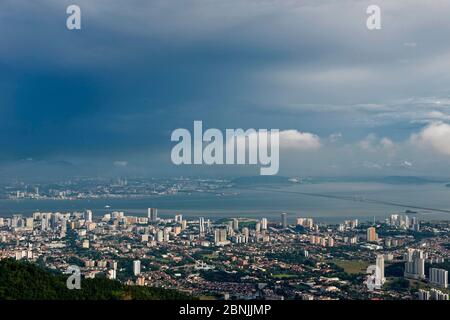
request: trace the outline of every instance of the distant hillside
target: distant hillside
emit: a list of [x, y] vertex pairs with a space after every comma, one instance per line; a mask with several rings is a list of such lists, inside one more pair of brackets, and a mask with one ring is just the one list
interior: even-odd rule
[[245, 176], [247, 177], [243, 177], [235, 178], [235, 179], [231, 181], [238, 186], [258, 185], [277, 184], [292, 184], [289, 180], [289, 178], [280, 176]]
[[[432, 183], [446, 183], [449, 181], [445, 179], [432, 178], [415, 176], [387, 176], [365, 177], [366, 176], [358, 177], [347, 177], [318, 177], [301, 179], [302, 183], [307, 182], [308, 184], [313, 183], [327, 183], [331, 182], [336, 183], [344, 182], [363, 183], [369, 182], [399, 185], [405, 185], [409, 184], [414, 185], [418, 185]], [[236, 186], [261, 185], [292, 185], [293, 183], [288, 177], [278, 176], [248, 176], [236, 178], [232, 181]], [[446, 186], [450, 187], [450, 183]]]
[[338, 177], [316, 177], [310, 178], [310, 182], [317, 183], [326, 183], [330, 182], [337, 183], [345, 182], [356, 183], [373, 183], [396, 184], [408, 184], [415, 185], [433, 183], [448, 183], [448, 178], [425, 177], [415, 176], [340, 176]]
[[436, 182], [438, 181], [426, 178], [413, 176], [388, 176], [381, 179], [381, 182], [389, 184], [423, 184]]
[[56, 274], [30, 263], [17, 261], [9, 259], [0, 260], [0, 300], [134, 300], [190, 300], [192, 297], [174, 290], [169, 290], [154, 288], [135, 286], [126, 286], [117, 281], [106, 279], [82, 279], [80, 290], [69, 290], [66, 286], [66, 276], [61, 274]]

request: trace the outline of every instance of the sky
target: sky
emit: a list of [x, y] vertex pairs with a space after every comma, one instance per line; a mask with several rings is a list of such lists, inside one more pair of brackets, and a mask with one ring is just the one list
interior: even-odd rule
[[[225, 175], [258, 175], [259, 166], [175, 166], [170, 162], [171, 132], [178, 128], [193, 129], [193, 120], [202, 120], [205, 128], [278, 129], [282, 132], [279, 175], [312, 176], [373, 176], [406, 175], [450, 177], [450, 40], [450, 2], [437, 0], [358, 1], [354, 0], [226, 0], [69, 0], [2, 0], [0, 7], [0, 177], [34, 177], [54, 175], [172, 175], [186, 174]], [[82, 29], [69, 31], [66, 27], [66, 7], [72, 4], [80, 5]], [[368, 30], [366, 9], [371, 3], [381, 7], [381, 30]]]

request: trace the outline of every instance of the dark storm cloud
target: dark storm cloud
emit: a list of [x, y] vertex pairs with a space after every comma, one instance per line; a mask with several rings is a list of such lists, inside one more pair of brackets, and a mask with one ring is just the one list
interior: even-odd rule
[[[172, 129], [192, 126], [192, 120], [202, 119], [208, 127], [229, 128], [243, 127], [293, 129], [315, 133], [324, 138], [340, 132], [346, 144], [356, 143], [371, 133], [397, 140], [405, 140], [424, 126], [421, 121], [430, 119], [429, 114], [444, 119], [449, 113], [447, 100], [450, 81], [450, 46], [446, 40], [450, 26], [443, 6], [450, 9], [448, 3], [424, 4], [419, 1], [381, 1], [383, 28], [380, 32], [369, 32], [365, 26], [367, 1], [302, 1], [246, 0], [215, 1], [193, 0], [179, 1], [43, 0], [39, 1], [7, 0], [0, 3], [0, 88], [0, 144], [3, 150], [0, 158], [4, 161], [26, 158], [47, 159], [73, 159], [86, 164], [91, 157], [101, 165], [127, 159], [130, 168], [137, 163], [150, 169], [165, 161], [171, 144], [169, 139]], [[65, 28], [66, 6], [77, 3], [82, 8], [82, 31], [69, 31]], [[352, 159], [363, 159], [364, 155], [359, 154]]]

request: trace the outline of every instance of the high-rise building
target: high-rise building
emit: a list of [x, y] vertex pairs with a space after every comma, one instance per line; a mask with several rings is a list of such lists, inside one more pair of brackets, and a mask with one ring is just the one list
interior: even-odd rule
[[148, 218], [150, 222], [156, 222], [158, 220], [157, 209], [155, 208], [148, 208]]
[[141, 264], [140, 260], [134, 260], [133, 263], [133, 273], [136, 277], [137, 276], [141, 273]]
[[176, 223], [180, 223], [181, 224], [183, 220], [182, 217], [182, 215], [180, 214], [176, 214], [175, 217], [175, 221]]
[[433, 288], [429, 291], [423, 289], [419, 289], [418, 294], [418, 299], [421, 300], [444, 300], [448, 301], [449, 299], [449, 294], [447, 294], [439, 290]]
[[328, 237], [327, 240], [327, 244], [329, 247], [333, 247], [334, 245], [334, 239], [332, 237]]
[[46, 231], [48, 227], [48, 222], [47, 217], [43, 217], [41, 220], [41, 229], [42, 231]]
[[113, 270], [117, 270], [117, 265], [118, 265], [116, 261], [110, 261], [109, 263], [109, 267]]
[[298, 219], [297, 217], [297, 225], [303, 226], [303, 227], [311, 229], [313, 228], [314, 223], [312, 218], [303, 218], [299, 217]]
[[11, 222], [11, 227], [13, 228], [17, 228], [20, 220], [22, 219], [22, 215], [13, 215]]
[[170, 232], [168, 228], [164, 228], [163, 233], [164, 242], [168, 242], [170, 239]]
[[287, 228], [287, 213], [281, 213], [281, 224], [282, 228]]
[[411, 219], [411, 223], [414, 227], [415, 224], [417, 224], [417, 217], [412, 217]]
[[221, 229], [215, 229], [214, 235], [215, 237], [215, 243], [216, 245], [220, 245], [226, 243], [227, 241], [227, 230], [223, 228], [219, 228]]
[[82, 242], [82, 248], [87, 249], [90, 247], [90, 243], [88, 239], [84, 239]]
[[448, 271], [444, 269], [433, 268], [429, 268], [429, 277], [430, 284], [435, 285], [439, 287], [446, 288], [448, 287]]
[[391, 214], [389, 220], [389, 225], [392, 226], [396, 226], [397, 224], [397, 223], [399, 216], [398, 214]]
[[419, 279], [425, 279], [424, 266], [425, 259], [424, 256], [424, 252], [421, 250], [413, 249], [409, 249], [405, 255], [405, 267], [404, 276], [408, 278]]
[[227, 222], [227, 231], [229, 236], [233, 236], [235, 232], [234, 233], [233, 226], [233, 221], [231, 220]]
[[203, 217], [200, 217], [199, 220], [199, 231], [200, 235], [204, 235], [205, 233], [205, 222]]
[[34, 219], [32, 217], [28, 217], [27, 219], [26, 217], [26, 225], [25, 223], [26, 228], [32, 230], [34, 227]]
[[244, 242], [248, 242], [249, 240], [250, 233], [248, 228], [247, 227], [243, 227], [245, 228], [242, 228], [242, 233], [244, 237]]
[[136, 285], [139, 286], [144, 286], [145, 284], [145, 278], [141, 277], [138, 277], [136, 281]]
[[268, 223], [267, 218], [262, 218], [261, 221], [261, 229], [263, 230], [267, 230], [267, 227]]
[[381, 283], [379, 284], [384, 284], [386, 280], [385, 277], [384, 272], [385, 274], [384, 260], [384, 256], [380, 254], [376, 256], [376, 266], [379, 273], [380, 281]]
[[392, 214], [389, 219], [388, 222], [390, 226], [403, 229], [410, 229], [410, 228], [415, 230], [419, 228], [419, 224], [416, 217], [414, 217], [410, 218], [408, 215]]
[[116, 279], [116, 274], [117, 274], [116, 270], [112, 269], [110, 270], [108, 270], [107, 278], [110, 279], [114, 279], [112, 280]]
[[370, 227], [367, 229], [367, 233], [366, 237], [368, 242], [374, 242], [378, 240], [378, 236], [376, 232], [376, 228], [374, 227]]
[[314, 300], [314, 296], [310, 294], [306, 294], [305, 293], [301, 294], [301, 299], [304, 300]]
[[448, 301], [449, 299], [449, 294], [447, 294], [439, 290], [432, 288], [430, 291], [430, 299], [433, 300], [444, 300]]
[[232, 223], [233, 221], [233, 230], [235, 231], [239, 231], [239, 220], [237, 218], [233, 218]]
[[59, 214], [55, 213], [51, 215], [50, 220], [51, 229], [54, 230], [57, 228], [58, 224], [58, 215]]
[[158, 230], [156, 234], [156, 241], [159, 242], [164, 242], [164, 234], [163, 230]]
[[85, 217], [86, 222], [92, 222], [93, 214], [91, 210], [86, 210]]
[[426, 290], [420, 289], [419, 288], [418, 295], [418, 299], [421, 300], [430, 300], [430, 292]]
[[174, 226], [173, 231], [176, 237], [177, 236], [181, 233], [181, 226]]
[[409, 216], [405, 215], [401, 217], [403, 217], [403, 219], [401, 219], [401, 227], [405, 229], [408, 229], [410, 226], [410, 220]]

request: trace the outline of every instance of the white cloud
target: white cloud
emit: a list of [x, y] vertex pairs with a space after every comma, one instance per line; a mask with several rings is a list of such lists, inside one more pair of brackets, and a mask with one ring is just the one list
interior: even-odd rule
[[431, 119], [440, 120], [450, 120], [450, 115], [440, 111], [436, 110], [435, 110], [428, 113], [427, 112], [427, 117]]
[[404, 45], [404, 47], [415, 48], [417, 47], [417, 43], [413, 42], [406, 42], [402, 45]]
[[366, 151], [373, 151], [374, 149], [375, 142], [376, 138], [374, 134], [369, 134], [365, 139], [361, 140], [358, 144], [360, 148]]
[[383, 167], [382, 165], [372, 162], [366, 161], [364, 162], [363, 162], [362, 166], [366, 168], [371, 169], [381, 170]]
[[305, 132], [301, 132], [296, 130], [285, 130], [280, 132], [280, 146], [283, 148], [302, 150], [309, 150], [320, 149], [321, 145], [320, 137], [312, 133]]
[[393, 150], [395, 147], [395, 143], [391, 140], [388, 138], [385, 137], [380, 140], [380, 145], [384, 150], [393, 151]]
[[386, 137], [379, 139], [373, 134], [369, 134], [367, 137], [359, 142], [358, 145], [362, 150], [371, 152], [386, 151], [390, 153], [394, 151], [396, 146], [396, 144], [390, 139]]
[[422, 129], [419, 133], [411, 135], [410, 142], [414, 145], [421, 147], [430, 148], [435, 151], [442, 154], [446, 155], [450, 155], [450, 125], [446, 123], [440, 122], [434, 122]]
[[334, 133], [329, 136], [329, 141], [333, 143], [338, 141], [338, 140], [342, 139], [343, 136], [342, 133]]
[[[320, 148], [321, 144], [320, 137], [315, 134], [307, 132], [301, 132], [294, 129], [289, 130], [283, 130], [279, 131], [279, 138], [278, 147], [287, 150], [315, 150]], [[258, 143], [260, 132], [255, 130], [255, 131], [237, 135], [236, 140], [227, 140], [227, 145], [231, 143], [236, 144], [237, 152], [245, 152], [249, 150], [253, 152], [258, 152]], [[251, 140], [255, 143], [250, 143]]]
[[127, 167], [128, 163], [127, 161], [114, 161], [113, 165], [116, 167]]

